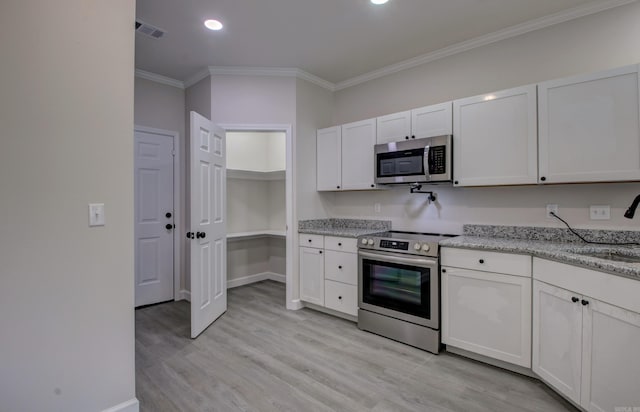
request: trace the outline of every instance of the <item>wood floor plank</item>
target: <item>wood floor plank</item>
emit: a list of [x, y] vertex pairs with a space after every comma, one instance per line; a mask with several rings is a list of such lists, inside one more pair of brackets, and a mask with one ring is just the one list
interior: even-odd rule
[[172, 302], [136, 310], [136, 389], [141, 411], [218, 411], [277, 412], [332, 411], [393, 412], [429, 411], [437, 412], [576, 411], [573, 407], [538, 381], [447, 353], [435, 355], [358, 329], [354, 323], [308, 309], [293, 311], [285, 310], [285, 286], [272, 280], [228, 290], [228, 311], [195, 340], [189, 338], [190, 306], [185, 302]]

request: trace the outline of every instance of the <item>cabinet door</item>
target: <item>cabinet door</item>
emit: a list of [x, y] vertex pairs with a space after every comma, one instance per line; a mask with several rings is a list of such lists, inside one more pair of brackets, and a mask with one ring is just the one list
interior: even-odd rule
[[376, 122], [377, 124], [377, 144], [392, 142], [396, 142], [402, 140], [408, 140], [411, 136], [411, 111], [406, 111], [404, 112], [396, 113], [380, 117], [378, 117]]
[[446, 267], [442, 269], [442, 300], [443, 342], [449, 345], [524, 367], [531, 368], [531, 278]]
[[339, 190], [341, 187], [341, 159], [342, 147], [341, 126], [317, 130], [317, 190], [322, 191]]
[[580, 403], [581, 388], [582, 340], [582, 306], [579, 301], [573, 302], [574, 298], [581, 299], [580, 295], [534, 280], [533, 285], [533, 322], [532, 369], [543, 380], [576, 403]]
[[583, 298], [590, 302], [583, 308], [583, 337], [582, 398], [581, 404], [587, 411], [613, 411], [617, 408], [640, 406], [640, 357], [638, 353], [640, 346], [640, 314], [616, 307], [593, 299]]
[[452, 102], [445, 103], [418, 108], [411, 111], [411, 134], [416, 138], [420, 138], [452, 134]]
[[322, 249], [299, 247], [300, 296], [301, 300], [320, 305], [324, 305], [324, 257]]
[[453, 138], [454, 168], [454, 186], [508, 185], [537, 183], [537, 135], [536, 90], [535, 84], [494, 93], [457, 100], [453, 102], [454, 130]]
[[374, 183], [374, 147], [376, 139], [376, 119], [371, 119], [342, 125], [342, 189], [347, 190], [352, 190], [371, 189], [376, 187]]
[[546, 183], [640, 180], [640, 131], [639, 118], [640, 114], [638, 65], [634, 65], [598, 73], [539, 83], [539, 130], [540, 181]]

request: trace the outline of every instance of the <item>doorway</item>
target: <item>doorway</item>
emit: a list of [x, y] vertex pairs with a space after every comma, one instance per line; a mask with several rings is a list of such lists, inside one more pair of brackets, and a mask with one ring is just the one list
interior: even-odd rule
[[286, 283], [286, 308], [297, 309], [292, 301], [293, 293], [293, 206], [294, 202], [293, 187], [293, 141], [290, 125], [220, 125], [226, 131], [227, 159], [228, 218], [229, 225], [228, 236], [228, 287], [235, 287], [267, 279]]
[[179, 170], [178, 166], [179, 134], [175, 132], [139, 126], [134, 126], [134, 188], [135, 286], [135, 303], [136, 307], [174, 300], [179, 290], [180, 259], [178, 234], [180, 233], [179, 220]]

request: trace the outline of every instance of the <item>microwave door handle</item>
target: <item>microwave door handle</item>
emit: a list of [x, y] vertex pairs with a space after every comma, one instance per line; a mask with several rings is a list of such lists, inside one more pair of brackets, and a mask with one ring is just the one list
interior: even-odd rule
[[429, 174], [430, 166], [429, 162], [430, 146], [428, 145], [426, 146], [425, 146], [423, 162], [424, 169], [425, 175], [427, 178], [427, 180], [431, 180], [430, 177], [430, 172]]

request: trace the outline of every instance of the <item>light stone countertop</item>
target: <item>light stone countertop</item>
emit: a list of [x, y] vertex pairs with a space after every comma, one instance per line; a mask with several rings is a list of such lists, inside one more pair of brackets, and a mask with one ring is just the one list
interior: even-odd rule
[[[464, 234], [454, 238], [444, 240], [439, 243], [441, 247], [449, 247], [482, 250], [520, 254], [526, 254], [559, 262], [588, 268], [634, 279], [640, 281], [640, 262], [635, 263], [609, 260], [588, 255], [595, 253], [617, 253], [636, 258], [640, 260], [640, 246], [623, 246], [590, 244], [582, 242], [570, 242], [563, 238], [563, 241], [518, 239], [499, 237], [494, 237], [489, 233], [485, 233], [481, 236], [472, 236]], [[475, 231], [464, 228], [466, 233], [478, 233]], [[626, 238], [622, 240], [628, 241], [630, 239]]]
[[309, 234], [330, 236], [356, 238], [361, 236], [384, 232], [391, 229], [391, 221], [355, 219], [339, 219], [332, 218], [328, 219], [300, 220], [298, 227], [298, 232], [304, 234]]

